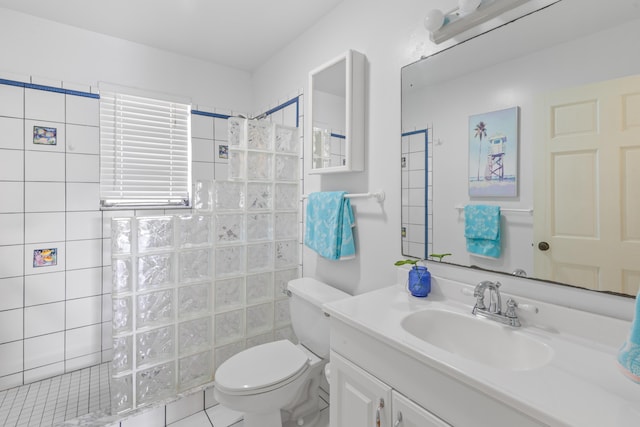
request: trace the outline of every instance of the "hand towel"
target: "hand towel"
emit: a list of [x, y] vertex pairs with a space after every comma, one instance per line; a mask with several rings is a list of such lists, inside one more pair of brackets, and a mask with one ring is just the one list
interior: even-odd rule
[[355, 256], [355, 247], [352, 228], [354, 224], [354, 218], [349, 198], [343, 197], [347, 192], [323, 192], [311, 193], [308, 198], [306, 213], [305, 245], [312, 249], [325, 258], [333, 260], [347, 259]]
[[500, 207], [487, 205], [466, 205], [464, 209], [465, 221], [465, 234], [467, 251], [473, 254], [495, 258], [499, 258], [501, 254], [500, 221]]
[[617, 358], [618, 365], [623, 374], [635, 382], [640, 383], [640, 291], [636, 297], [635, 313], [628, 338], [619, 351]]

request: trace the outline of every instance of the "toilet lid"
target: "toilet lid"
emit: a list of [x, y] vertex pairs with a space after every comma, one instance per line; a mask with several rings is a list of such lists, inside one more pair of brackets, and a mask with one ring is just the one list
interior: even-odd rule
[[282, 340], [253, 347], [236, 354], [224, 362], [217, 370], [215, 374], [215, 383], [221, 390], [250, 392], [248, 391], [263, 389], [282, 382], [296, 375], [308, 365], [309, 360], [306, 354], [288, 340]]

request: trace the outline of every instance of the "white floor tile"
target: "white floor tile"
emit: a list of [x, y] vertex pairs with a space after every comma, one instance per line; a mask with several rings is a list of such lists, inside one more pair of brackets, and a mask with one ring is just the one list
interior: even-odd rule
[[243, 414], [239, 412], [229, 409], [219, 404], [206, 410], [207, 414], [215, 427], [227, 427], [233, 425], [239, 421], [243, 418]]
[[168, 425], [171, 427], [211, 427], [212, 425], [208, 417], [204, 411], [202, 411], [193, 415], [173, 423]]

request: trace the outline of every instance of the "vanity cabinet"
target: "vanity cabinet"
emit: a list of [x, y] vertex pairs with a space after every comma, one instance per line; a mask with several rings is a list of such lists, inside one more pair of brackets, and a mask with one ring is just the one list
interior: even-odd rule
[[425, 409], [416, 404], [386, 384], [340, 355], [332, 351], [331, 356], [331, 379], [330, 408], [331, 426], [338, 427], [446, 427], [451, 425], [444, 422]]

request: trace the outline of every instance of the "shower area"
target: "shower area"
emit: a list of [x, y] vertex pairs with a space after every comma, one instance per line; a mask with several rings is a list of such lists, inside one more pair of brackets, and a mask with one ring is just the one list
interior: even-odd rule
[[[6, 298], [0, 304], [0, 425], [71, 425], [76, 418], [113, 421], [209, 388], [216, 368], [229, 357], [245, 348], [282, 338], [294, 338], [290, 323], [287, 298], [281, 291], [288, 281], [300, 275], [302, 135], [299, 108], [302, 94], [267, 111], [261, 121], [192, 109], [193, 210], [99, 211], [98, 206], [98, 94], [91, 90], [54, 90], [44, 86], [2, 80], [0, 84], [0, 129], [19, 136], [19, 143], [1, 143], [2, 155], [20, 156], [25, 166], [20, 170], [5, 172], [0, 181], [3, 190], [21, 192], [18, 202], [0, 207], [0, 220], [13, 220], [19, 233], [0, 237], [0, 259], [21, 259], [21, 263], [0, 263], [0, 284]], [[35, 128], [56, 129], [56, 145], [34, 143]], [[34, 256], [51, 249], [56, 259], [37, 267]]]

